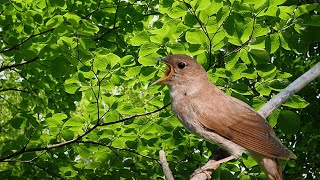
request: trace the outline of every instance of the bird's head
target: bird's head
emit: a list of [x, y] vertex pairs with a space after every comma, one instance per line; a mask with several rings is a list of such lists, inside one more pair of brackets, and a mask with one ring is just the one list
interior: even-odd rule
[[196, 61], [191, 57], [186, 55], [178, 54], [176, 55], [172, 55], [166, 57], [166, 58], [159, 60], [163, 62], [167, 65], [167, 68], [163, 77], [158, 80], [154, 83], [152, 84], [166, 84], [170, 86], [175, 85], [181, 84], [188, 85], [195, 83], [198, 83], [195, 81], [201, 81], [203, 77], [204, 78], [207, 79], [207, 74], [203, 67]]

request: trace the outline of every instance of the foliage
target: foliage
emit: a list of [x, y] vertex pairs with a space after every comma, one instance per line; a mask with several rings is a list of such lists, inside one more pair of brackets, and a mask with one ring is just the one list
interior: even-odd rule
[[[210, 79], [229, 94], [238, 98], [258, 109], [269, 99], [310, 68], [319, 60], [320, 24], [319, 3], [303, 3], [296, 1], [274, 0], [249, 1], [225, 0], [144, 1], [86, 0], [24, 0], [0, 0], [0, 161], [0, 176], [5, 179], [21, 177], [48, 179], [60, 178], [91, 179], [101, 178], [108, 179], [164, 179], [163, 173], [158, 159], [159, 149], [165, 149], [175, 179], [186, 179], [197, 168], [206, 163], [217, 146], [204, 141], [187, 132], [173, 115], [169, 107], [170, 99], [167, 88], [163, 86], [148, 86], [163, 74], [162, 68], [154, 58], [180, 53], [191, 55], [207, 69]], [[295, 152], [299, 159], [283, 163], [283, 175], [288, 179], [320, 179], [320, 157], [318, 152], [320, 142], [319, 91], [320, 83], [318, 78], [272, 114], [268, 119], [283, 143]], [[251, 157], [245, 156], [236, 161], [224, 164], [213, 174], [216, 179], [259, 179], [265, 177]]]

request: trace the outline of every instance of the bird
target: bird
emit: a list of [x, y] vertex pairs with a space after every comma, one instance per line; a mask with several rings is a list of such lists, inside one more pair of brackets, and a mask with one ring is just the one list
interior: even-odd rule
[[238, 99], [228, 95], [217, 87], [209, 80], [208, 75], [204, 68], [195, 60], [190, 56], [182, 54], [173, 54], [159, 60], [166, 64], [167, 68], [163, 76], [151, 85], [159, 85], [163, 84], [168, 86], [172, 104], [171, 107], [175, 115], [181, 122], [188, 131], [203, 139], [216, 144], [230, 153], [228, 157], [215, 162], [222, 163], [239, 157], [244, 153], [251, 155], [257, 162], [270, 180], [282, 180], [282, 170], [280, 164], [280, 159], [287, 160], [297, 158], [293, 152], [283, 145], [268, 122], [253, 109], [249, 105]]

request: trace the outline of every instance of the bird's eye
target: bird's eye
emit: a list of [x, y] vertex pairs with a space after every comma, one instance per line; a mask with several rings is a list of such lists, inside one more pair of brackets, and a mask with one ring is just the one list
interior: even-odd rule
[[179, 62], [178, 65], [179, 68], [181, 69], [185, 68], [186, 64], [185, 62]]

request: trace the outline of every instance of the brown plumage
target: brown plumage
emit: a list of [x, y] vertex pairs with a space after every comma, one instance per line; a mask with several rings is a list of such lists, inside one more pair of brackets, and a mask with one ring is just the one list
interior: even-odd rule
[[238, 157], [243, 153], [249, 153], [258, 163], [267, 175], [269, 179], [273, 179], [278, 180], [282, 179], [282, 174], [279, 159], [283, 159], [287, 160], [291, 158], [295, 158], [295, 155], [282, 144], [268, 123], [254, 110], [249, 106], [243, 102], [226, 94], [210, 82], [203, 67], [190, 57], [185, 55], [171, 55], [161, 61], [167, 64], [168, 68], [164, 76], [155, 83], [168, 84], [172, 101], [172, 108], [175, 114], [178, 118], [190, 132], [219, 145], [230, 152], [234, 157]]

